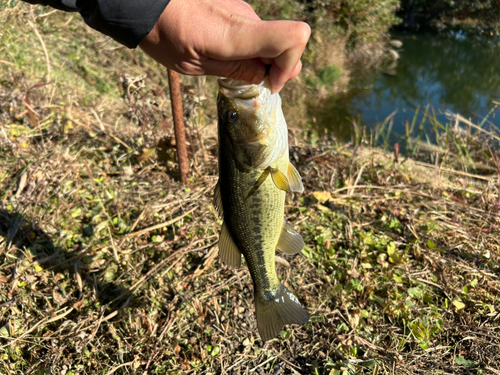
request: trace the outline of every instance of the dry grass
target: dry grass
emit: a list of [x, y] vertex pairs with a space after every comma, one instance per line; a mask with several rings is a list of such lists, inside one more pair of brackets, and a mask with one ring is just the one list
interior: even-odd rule
[[[285, 214], [304, 237], [307, 245], [300, 257], [283, 256], [291, 265], [277, 267], [281, 280], [293, 289], [312, 316], [305, 326], [286, 327], [277, 338], [263, 345], [256, 332], [251, 281], [246, 267], [236, 271], [222, 266], [217, 257], [217, 240], [220, 222], [210, 201], [217, 176], [211, 84], [201, 80], [185, 81], [185, 101], [189, 122], [191, 184], [186, 188], [177, 183], [169, 111], [161, 70], [108, 41], [110, 48], [92, 56], [93, 46], [83, 46], [84, 66], [103, 66], [83, 77], [78, 69], [66, 69], [54, 52], [57, 36], [45, 33], [45, 20], [53, 15], [35, 21], [49, 52], [51, 83], [28, 91], [48, 73], [43, 47], [24, 55], [14, 32], [4, 34], [2, 48], [13, 58], [1, 66], [0, 103], [0, 374], [182, 373], [379, 374], [497, 374], [500, 367], [499, 321], [500, 317], [500, 228], [498, 174], [486, 168], [482, 174], [465, 172], [450, 163], [436, 166], [408, 161], [394, 163], [393, 156], [361, 142], [357, 148], [323, 139], [305, 138], [291, 135], [291, 158], [305, 180], [306, 194], [289, 198]], [[75, 32], [90, 44], [100, 37], [75, 24]], [[105, 77], [111, 91], [100, 90], [98, 77]], [[33, 30], [22, 37], [38, 39]], [[10, 20], [20, 27], [22, 18]], [[30, 60], [22, 65], [20, 55]]]
[[[498, 368], [499, 348], [498, 331], [499, 219], [496, 193], [483, 185], [482, 193], [434, 188], [432, 184], [412, 183], [406, 166], [391, 165], [390, 156], [378, 151], [353, 157], [351, 150], [339, 146], [293, 147], [292, 158], [306, 182], [306, 196], [290, 200], [286, 215], [303, 234], [307, 244], [303, 257], [286, 257], [292, 267], [278, 267], [282, 280], [295, 290], [311, 314], [311, 322], [302, 327], [287, 327], [279, 338], [263, 345], [256, 333], [250, 280], [246, 267], [236, 272], [221, 265], [217, 258], [217, 234], [221, 224], [211, 204], [211, 191], [215, 182], [215, 141], [206, 147], [207, 164], [196, 167], [189, 188], [184, 188], [172, 179], [168, 165], [154, 157], [141, 161], [134, 160], [141, 149], [127, 149], [114, 138], [129, 139], [123, 134], [89, 136], [87, 128], [79, 128], [70, 136], [56, 137], [62, 130], [53, 127], [51, 131], [31, 139], [24, 148], [13, 142], [18, 138], [5, 139], [2, 157], [1, 209], [2, 259], [2, 344], [0, 359], [6, 373], [43, 371], [85, 373], [109, 371], [140, 373], [187, 372], [238, 373], [250, 370], [266, 373], [324, 373], [351, 368], [353, 373], [443, 373], [471, 373], [469, 367], [455, 363], [462, 357], [472, 362], [464, 362], [485, 370]], [[196, 150], [197, 161], [203, 157], [200, 149]]]

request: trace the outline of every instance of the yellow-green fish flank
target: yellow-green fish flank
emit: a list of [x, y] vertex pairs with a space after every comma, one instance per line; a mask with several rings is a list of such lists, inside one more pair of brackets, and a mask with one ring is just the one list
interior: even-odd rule
[[293, 254], [300, 252], [304, 244], [301, 236], [283, 218], [286, 191], [303, 192], [303, 187], [300, 176], [294, 167], [289, 163], [287, 126], [282, 112], [279, 94], [272, 94], [266, 84], [252, 85], [229, 79], [223, 79], [219, 81], [218, 109], [219, 123], [218, 127], [219, 139], [219, 180], [215, 194], [215, 204], [222, 214], [224, 221], [219, 242], [220, 255], [223, 262], [234, 267], [240, 267], [242, 253], [245, 257], [254, 285], [254, 295], [259, 333], [264, 341], [274, 338], [285, 324], [304, 324], [308, 319], [308, 314], [296, 298], [278, 279], [275, 268], [275, 248]]

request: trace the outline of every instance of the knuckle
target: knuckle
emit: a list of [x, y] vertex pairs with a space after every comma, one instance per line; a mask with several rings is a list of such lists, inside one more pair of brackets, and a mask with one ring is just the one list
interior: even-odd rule
[[246, 11], [250, 13], [254, 13], [254, 11], [251, 5], [245, 2], [243, 2], [243, 6]]
[[295, 39], [299, 45], [304, 45], [304, 47], [307, 43], [311, 34], [311, 29], [310, 27], [307, 23], [301, 22], [297, 23], [296, 23], [294, 32], [295, 34]]

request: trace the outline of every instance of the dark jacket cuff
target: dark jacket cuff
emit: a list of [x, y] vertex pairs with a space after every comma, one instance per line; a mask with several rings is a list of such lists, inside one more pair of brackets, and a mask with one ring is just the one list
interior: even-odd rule
[[100, 32], [111, 37], [120, 43], [130, 48], [136, 48], [140, 43], [150, 32], [168, 4], [170, 0], [143, 0], [139, 1], [129, 0], [26, 0], [27, 2], [35, 4], [48, 5], [55, 8], [67, 11], [79, 11], [87, 25]]

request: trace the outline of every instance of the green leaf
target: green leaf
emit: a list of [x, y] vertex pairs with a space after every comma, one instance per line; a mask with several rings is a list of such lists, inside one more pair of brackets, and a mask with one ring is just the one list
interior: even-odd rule
[[475, 279], [471, 281], [470, 286], [474, 288], [475, 287], [477, 286], [478, 282], [478, 281], [479, 280]]
[[462, 302], [458, 300], [454, 300], [452, 303], [458, 311], [459, 310], [460, 310], [464, 308], [465, 306], [466, 305]]
[[419, 346], [423, 349], [425, 349], [423, 350], [429, 349], [429, 345], [425, 342], [421, 342], [420, 344], [419, 342]]
[[156, 149], [154, 148], [143, 148], [142, 153], [141, 155], [136, 158], [140, 161], [148, 160], [146, 159], [150, 158], [154, 158], [154, 157], [156, 153]]
[[10, 334], [8, 325], [6, 325], [1, 328], [0, 329], [0, 337], [10, 337]]
[[423, 301], [426, 303], [431, 303], [433, 301], [433, 297], [432, 294], [428, 293], [424, 293], [423, 297]]
[[395, 274], [394, 273], [393, 278], [397, 283], [401, 283], [403, 282], [403, 278]]
[[111, 282], [115, 279], [116, 275], [116, 268], [112, 266], [108, 267], [107, 267], [105, 271], [104, 277], [107, 282]]
[[411, 297], [416, 298], [421, 298], [423, 296], [423, 292], [420, 288], [416, 287], [412, 288], [410, 288], [408, 289], [408, 293]]
[[388, 245], [387, 248], [387, 254], [390, 256], [395, 253], [396, 249], [396, 247], [394, 243], [394, 242], [391, 241]]
[[350, 286], [349, 284], [348, 289], [352, 289], [357, 291], [361, 291], [363, 290], [363, 286], [360, 280], [358, 279], [351, 279], [350, 282]]
[[460, 357], [455, 357], [454, 360], [456, 364], [462, 366], [466, 366], [470, 368], [476, 367], [477, 365], [477, 363], [471, 360], [467, 360], [462, 356], [458, 356]]
[[82, 210], [82, 209], [78, 207], [79, 208], [77, 208], [71, 213], [71, 217], [75, 218], [81, 216]]
[[401, 263], [403, 259], [403, 254], [399, 252], [395, 252], [389, 256], [389, 262], [394, 264]]
[[163, 242], [164, 240], [164, 236], [158, 235], [153, 235], [152, 238], [152, 242], [157, 243]]
[[401, 225], [400, 221], [396, 218], [391, 218], [391, 221], [389, 227], [392, 229], [398, 229], [402, 226]]
[[314, 193], [313, 191], [313, 196], [321, 203], [323, 203], [328, 200], [332, 200], [332, 196], [330, 192], [326, 191], [315, 191]]
[[409, 324], [413, 334], [417, 340], [424, 340], [425, 338], [425, 334], [422, 328], [423, 328], [420, 322], [414, 322]]
[[376, 244], [375, 240], [370, 236], [369, 236], [364, 239], [364, 244], [368, 245], [369, 246], [375, 246]]

